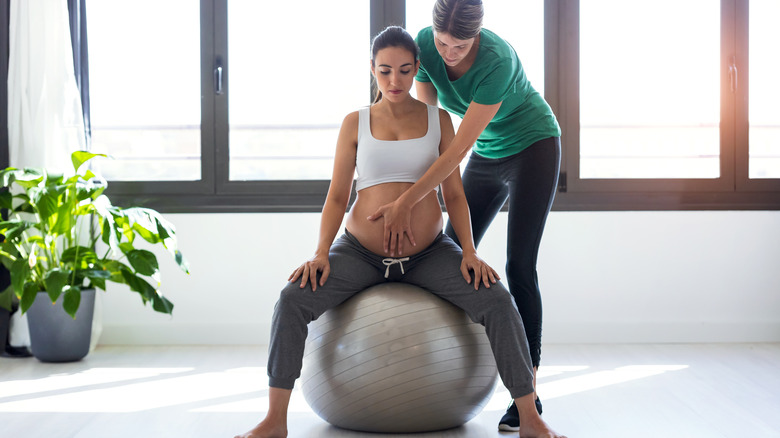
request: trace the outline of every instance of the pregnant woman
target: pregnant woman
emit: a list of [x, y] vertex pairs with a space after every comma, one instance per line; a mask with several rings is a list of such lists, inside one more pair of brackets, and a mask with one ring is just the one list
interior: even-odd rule
[[[389, 27], [373, 40], [371, 70], [376, 79], [379, 92], [375, 104], [345, 116], [338, 138], [332, 180], [322, 213], [318, 246], [314, 256], [294, 271], [281, 294], [274, 311], [268, 361], [269, 388], [269, 408], [265, 419], [241, 438], [287, 437], [287, 411], [293, 386], [301, 371], [308, 323], [366, 288], [387, 281], [406, 282], [423, 288], [463, 309], [472, 320], [485, 326], [501, 379], [515, 401], [522, 421], [520, 437], [558, 437], [539, 416], [534, 406], [533, 370], [521, 319], [507, 290], [498, 281], [496, 272], [477, 256], [471, 233], [469, 214], [459, 172], [454, 172], [441, 183], [442, 196], [463, 249], [443, 233], [443, 218], [435, 187], [410, 211], [418, 245], [398, 259], [384, 255], [384, 226], [380, 223], [368, 220], [368, 216], [380, 206], [393, 201], [421, 176], [451, 142], [454, 132], [447, 112], [413, 99], [409, 93], [419, 65], [417, 47], [412, 37], [401, 27]], [[345, 234], [335, 239], [347, 209], [355, 169], [359, 173], [356, 184], [357, 198], [347, 217]]]

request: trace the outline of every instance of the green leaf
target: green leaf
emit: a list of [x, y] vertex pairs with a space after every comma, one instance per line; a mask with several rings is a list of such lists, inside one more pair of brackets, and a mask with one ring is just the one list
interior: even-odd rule
[[42, 221], [45, 222], [49, 220], [49, 218], [57, 212], [58, 204], [58, 195], [45, 188], [34, 187], [28, 190], [30, 197], [30, 203], [34, 206]]
[[160, 242], [164, 239], [158, 234], [158, 226], [156, 216], [159, 214], [155, 211], [150, 209], [138, 207], [133, 207], [122, 210], [122, 214], [129, 220], [130, 228], [134, 231], [146, 241], [155, 244]]
[[20, 170], [15, 168], [9, 180], [26, 189], [38, 186], [41, 181], [43, 181], [45, 172], [43, 169], [33, 168], [27, 168]]
[[0, 180], [3, 187], [8, 187], [16, 180], [16, 174], [21, 170], [11, 167], [6, 168], [0, 171]]
[[105, 260], [100, 263], [100, 266], [105, 270], [111, 273], [111, 278], [108, 279], [113, 282], [123, 284], [127, 284], [124, 277], [123, 273], [126, 271], [132, 273], [132, 269], [128, 266], [116, 260]]
[[30, 228], [35, 226], [35, 224], [31, 222], [20, 220], [12, 220], [8, 221], [0, 222], [0, 234], [4, 234], [6, 241], [14, 241], [20, 237], [24, 232]]
[[44, 173], [44, 186], [52, 186], [60, 184], [63, 182], [64, 176], [62, 173], [57, 173], [46, 170]]
[[80, 202], [86, 199], [90, 199], [95, 200], [104, 192], [108, 185], [107, 181], [103, 178], [94, 174], [91, 170], [87, 170], [83, 176], [79, 175], [76, 185], [76, 192], [77, 198]]
[[85, 277], [88, 278], [94, 287], [104, 290], [106, 290], [105, 281], [112, 279], [112, 273], [107, 270], [91, 269], [93, 270], [86, 270], [82, 272]]
[[9, 311], [13, 310], [12, 309], [13, 297], [13, 288], [10, 284], [6, 289], [0, 292], [0, 307], [1, 307]]
[[20, 307], [22, 314], [26, 313], [35, 300], [38, 294], [39, 290], [38, 286], [35, 284], [30, 282], [25, 284], [23, 288], [23, 292], [20, 298]]
[[172, 314], [173, 307], [173, 303], [172, 303], [162, 295], [157, 294], [152, 297], [152, 306], [154, 310], [161, 313]]
[[98, 259], [98, 255], [90, 248], [82, 246], [74, 246], [63, 251], [60, 260], [63, 263], [70, 263], [78, 269], [84, 269], [88, 268], [90, 264], [94, 264]]
[[156, 273], [159, 269], [158, 261], [154, 253], [146, 250], [133, 250], [126, 253], [130, 265], [139, 273], [143, 275], [150, 276]]
[[76, 151], [71, 154], [71, 158], [74, 170], [78, 173], [79, 168], [86, 162], [95, 157], [99, 156], [104, 157], [108, 156], [104, 154], [96, 154], [85, 151]]
[[11, 210], [13, 210], [13, 195], [8, 191], [4, 191], [0, 193], [0, 208]]
[[161, 217], [162, 216], [156, 215], [157, 230], [159, 235], [162, 240], [170, 239], [175, 237], [175, 229], [171, 223]]
[[156, 295], [156, 289], [152, 286], [149, 283], [132, 272], [128, 270], [122, 270], [121, 272], [126, 284], [130, 287], [130, 289], [137, 292], [141, 295], [144, 302], [150, 301]]
[[135, 232], [145, 240], [150, 243], [155, 244], [162, 242], [159, 236], [155, 231], [151, 231], [137, 223], [133, 223], [132, 230]]
[[24, 292], [24, 285], [29, 281], [32, 272], [26, 258], [19, 257], [13, 264], [10, 271], [11, 277], [11, 283], [17, 296], [21, 299]]
[[176, 250], [174, 254], [174, 259], [179, 267], [186, 273], [189, 274], [189, 265], [187, 261], [179, 250]]
[[114, 251], [119, 251], [119, 245], [121, 236], [117, 222], [118, 209], [112, 206], [106, 195], [101, 195], [93, 201], [93, 203], [96, 212], [101, 219], [101, 240], [106, 244]]
[[119, 244], [119, 247], [122, 253], [126, 254], [131, 251], [136, 250], [135, 249], [133, 244], [129, 242], [123, 242]]
[[81, 289], [77, 286], [66, 286], [64, 290], [63, 305], [64, 310], [74, 319], [76, 319], [76, 313], [80, 305], [81, 295]]
[[56, 302], [68, 283], [69, 279], [71, 275], [71, 271], [65, 271], [58, 268], [54, 268], [46, 273], [43, 279], [44, 286], [52, 302]]
[[55, 235], [65, 235], [69, 234], [71, 230], [77, 223], [77, 218], [73, 213], [76, 207], [76, 200], [71, 198], [66, 198], [63, 203], [59, 207], [57, 213], [57, 219], [51, 228], [51, 233]]

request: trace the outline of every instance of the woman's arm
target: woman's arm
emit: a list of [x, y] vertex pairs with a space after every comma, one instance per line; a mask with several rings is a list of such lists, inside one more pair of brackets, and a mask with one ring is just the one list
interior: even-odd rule
[[438, 106], [438, 102], [437, 91], [433, 83], [429, 82], [421, 82], [415, 80], [415, 86], [417, 95], [417, 99], [430, 105], [434, 106]]
[[396, 254], [403, 255], [403, 249], [404, 237], [407, 237], [412, 245], [416, 245], [410, 226], [411, 209], [427, 194], [446, 179], [459, 165], [470, 149], [495, 115], [500, 107], [501, 103], [486, 106], [472, 101], [465, 114], [457, 132], [450, 144], [424, 175], [395, 201], [382, 206], [373, 214], [369, 216], [367, 220], [376, 220], [384, 216], [384, 251], [392, 256]]
[[[470, 270], [474, 272], [474, 282], [475, 290], [478, 289], [480, 281], [489, 288], [491, 283], [495, 283], [499, 278], [498, 274], [490, 266], [477, 256], [472, 232], [469, 209], [464, 190], [459, 169], [457, 167], [441, 184], [442, 195], [450, 221], [461, 245], [463, 252], [463, 260], [461, 264], [461, 271], [464, 279], [471, 284]], [[440, 148], [440, 153], [445, 152], [446, 148], [451, 147], [453, 134], [453, 127], [448, 113], [440, 109], [440, 117], [442, 129], [442, 142]]]
[[295, 281], [301, 276], [301, 289], [311, 280], [312, 290], [316, 292], [317, 284], [316, 278], [318, 270], [322, 272], [319, 283], [321, 287], [326, 281], [330, 272], [328, 256], [330, 248], [340, 227], [347, 208], [354, 176], [357, 144], [358, 113], [354, 112], [346, 116], [342, 124], [338, 138], [334, 160], [333, 174], [326, 199], [322, 210], [318, 243], [314, 256], [295, 270], [289, 277], [287, 281]]

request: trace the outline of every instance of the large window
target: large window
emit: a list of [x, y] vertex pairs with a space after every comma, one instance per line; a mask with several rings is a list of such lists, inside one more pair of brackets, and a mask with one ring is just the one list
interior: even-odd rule
[[564, 150], [560, 191], [555, 205], [576, 209], [780, 209], [780, 175], [770, 169], [780, 158], [780, 114], [771, 104], [778, 94], [778, 85], [769, 78], [778, 72], [778, 63], [771, 47], [777, 39], [778, 3], [770, 0], [711, 0], [628, 2], [612, 0], [546, 1], [547, 68], [556, 68], [552, 75], [555, 86], [545, 91], [562, 125]]
[[[339, 124], [347, 113], [370, 103], [369, 43], [372, 36], [389, 24], [404, 24], [412, 34], [429, 25], [433, 0], [371, 0], [262, 2], [254, 0], [141, 0], [129, 6], [118, 1], [92, 0], [87, 3], [94, 150], [115, 156], [100, 169], [109, 176], [113, 200], [141, 202], [165, 211], [318, 211], [326, 194]], [[485, 26], [506, 39], [516, 50], [533, 86], [547, 98], [562, 125], [563, 156], [559, 191], [554, 210], [687, 209], [780, 209], [780, 90], [776, 76], [780, 70], [774, 42], [779, 40], [780, 4], [775, 0], [665, 0], [634, 2], [619, 0], [485, 0]]]

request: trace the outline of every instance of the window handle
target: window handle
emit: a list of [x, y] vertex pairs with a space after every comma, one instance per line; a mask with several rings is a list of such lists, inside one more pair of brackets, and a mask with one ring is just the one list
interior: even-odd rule
[[214, 70], [215, 86], [215, 91], [216, 95], [223, 95], [223, 69], [222, 64], [218, 62]]
[[729, 66], [729, 76], [731, 92], [733, 93], [737, 91], [738, 77], [738, 70], [736, 65], [735, 56], [732, 56], [731, 60], [731, 64]]

